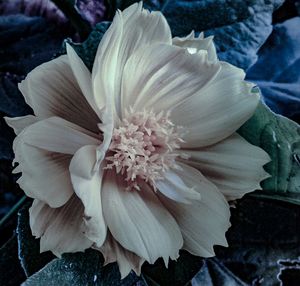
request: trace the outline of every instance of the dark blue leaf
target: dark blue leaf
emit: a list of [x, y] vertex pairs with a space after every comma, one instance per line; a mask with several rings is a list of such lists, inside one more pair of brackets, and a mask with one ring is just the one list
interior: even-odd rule
[[27, 277], [31, 276], [33, 274], [40, 269], [50, 261], [54, 258], [53, 254], [49, 252], [44, 253], [40, 253], [40, 246], [39, 239], [35, 239], [32, 235], [29, 223], [29, 213], [28, 209], [31, 203], [29, 203], [19, 211], [18, 216], [18, 222], [16, 231], [18, 239], [18, 253], [21, 265]]
[[18, 248], [17, 239], [15, 235], [12, 236], [0, 249], [0, 285], [7, 286], [12, 286], [19, 285], [24, 281], [25, 277], [25, 275], [22, 269], [18, 260]]
[[279, 24], [277, 24], [268, 40], [259, 52], [259, 58], [256, 64], [248, 71], [247, 76], [248, 80], [256, 82], [261, 90], [266, 103], [274, 112], [281, 114], [294, 120], [300, 123], [300, 37], [300, 17], [296, 17]]
[[192, 286], [199, 286], [203, 285], [208, 286], [229, 285], [232, 286], [247, 286], [247, 284], [242, 281], [237, 277], [226, 267], [216, 258], [212, 258], [210, 259], [206, 259], [202, 268], [192, 280], [192, 282], [191, 280]]
[[300, 256], [300, 239], [299, 224], [300, 210], [299, 206], [283, 202], [266, 200], [262, 199], [258, 200], [248, 196], [239, 202], [236, 209], [232, 209], [232, 216], [231, 220], [232, 226], [228, 231], [226, 235], [228, 241], [229, 247], [225, 248], [218, 247], [216, 252], [219, 259], [238, 277], [251, 285], [278, 285], [277, 275], [280, 270], [279, 260], [296, 259]]

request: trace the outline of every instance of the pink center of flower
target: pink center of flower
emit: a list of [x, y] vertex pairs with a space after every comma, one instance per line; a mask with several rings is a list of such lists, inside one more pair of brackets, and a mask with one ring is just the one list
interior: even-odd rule
[[125, 119], [120, 123], [119, 127], [114, 129], [111, 143], [109, 149], [109, 156], [106, 157], [107, 163], [106, 169], [110, 169], [115, 168], [116, 172], [125, 176], [125, 179], [128, 183], [128, 189], [134, 188], [140, 190], [136, 180], [142, 179], [149, 183], [155, 188], [154, 181], [163, 178], [163, 173], [175, 164], [175, 159], [178, 155], [175, 150], [179, 148], [179, 143], [184, 141], [179, 136], [179, 128], [174, 126], [169, 118], [170, 114], [161, 112], [158, 115], [151, 111], [135, 112], [131, 111], [126, 114]]

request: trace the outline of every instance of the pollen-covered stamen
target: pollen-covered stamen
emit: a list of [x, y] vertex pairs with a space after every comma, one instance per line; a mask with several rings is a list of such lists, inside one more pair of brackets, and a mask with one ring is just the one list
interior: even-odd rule
[[175, 150], [179, 148], [179, 143], [183, 141], [180, 137], [181, 128], [175, 127], [169, 118], [170, 114], [161, 112], [157, 115], [152, 111], [146, 111], [133, 113], [132, 109], [126, 113], [125, 118], [121, 123], [119, 127], [114, 129], [111, 143], [109, 149], [111, 154], [105, 158], [108, 162], [106, 168], [111, 170], [114, 166], [117, 173], [124, 175], [129, 187], [139, 189], [137, 182], [138, 179], [142, 179], [154, 186], [154, 181], [163, 178], [163, 173], [175, 164], [175, 159], [178, 155]]

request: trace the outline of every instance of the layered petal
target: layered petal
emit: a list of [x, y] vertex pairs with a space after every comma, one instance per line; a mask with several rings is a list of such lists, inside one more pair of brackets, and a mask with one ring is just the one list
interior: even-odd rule
[[167, 171], [163, 173], [164, 178], [161, 180], [157, 180], [155, 183], [156, 188], [163, 194], [167, 197], [178, 202], [186, 203], [190, 203], [194, 200], [200, 200], [201, 198], [200, 193], [194, 190], [194, 187], [187, 186], [181, 178], [187, 175], [185, 170], [181, 168], [179, 169], [172, 169]]
[[96, 163], [96, 146], [87, 145], [79, 149], [72, 158], [69, 170], [71, 175], [71, 179], [75, 192], [82, 202], [84, 206], [84, 221], [87, 230], [85, 234], [90, 240], [95, 242], [99, 248], [105, 240], [107, 231], [106, 223], [105, 223], [102, 210], [101, 191], [102, 178], [103, 172], [103, 166], [98, 170], [93, 170]]
[[[195, 188], [201, 195], [201, 200], [196, 200], [191, 204], [186, 204], [178, 203], [165, 197], [160, 194], [160, 199], [176, 220], [181, 230], [184, 240], [184, 244], [183, 248], [195, 255], [206, 257], [215, 256], [213, 246], [216, 245], [220, 245], [227, 246], [227, 242], [225, 237], [225, 233], [230, 226], [230, 213], [229, 206], [223, 195], [218, 190], [216, 186], [208, 181], [200, 172], [193, 168], [186, 165], [181, 165], [186, 171], [186, 176], [182, 178], [186, 184], [190, 186], [196, 186]], [[207, 182], [204, 187], [203, 182]]]
[[23, 129], [24, 129], [30, 125], [37, 122], [38, 120], [39, 119], [35, 116], [31, 115], [25, 115], [27, 116], [15, 117], [14, 118], [4, 117], [4, 118], [6, 122], [10, 127], [14, 129], [15, 134], [17, 135], [23, 131]]
[[23, 95], [27, 103], [31, 106], [34, 111], [35, 115], [42, 119], [54, 116], [58, 116], [87, 129], [96, 132], [98, 132], [97, 124], [99, 120], [96, 114], [90, 106], [83, 94], [71, 69], [67, 55], [64, 55], [41, 65], [36, 68], [27, 75], [26, 79], [19, 84], [19, 88]]
[[184, 37], [177, 37], [173, 38], [173, 45], [179, 46], [183, 48], [186, 48], [189, 52], [193, 54], [198, 52], [201, 50], [206, 50], [208, 54], [208, 60], [213, 62], [218, 60], [218, 59], [215, 46], [213, 42], [213, 36], [208, 36], [210, 37], [204, 38], [204, 33], [200, 33], [198, 37], [195, 37], [195, 34], [193, 30], [188, 36]]
[[69, 44], [66, 44], [67, 53], [69, 61], [70, 66], [73, 72], [75, 78], [81, 90], [82, 94], [84, 94], [85, 98], [91, 107], [101, 120], [102, 120], [102, 113], [99, 106], [97, 105], [93, 90], [92, 83], [92, 77], [90, 72], [81, 59], [74, 50]]
[[61, 257], [61, 254], [68, 252], [75, 252], [82, 251], [90, 247], [93, 242], [87, 239], [84, 234], [84, 229], [82, 226], [83, 206], [79, 199], [74, 195], [65, 205], [59, 208], [51, 208], [46, 204], [38, 200], [34, 200], [33, 204], [29, 211], [30, 213], [30, 224], [33, 235], [41, 238], [40, 243], [40, 251], [42, 252], [50, 250], [57, 256]]
[[126, 185], [122, 178], [109, 170], [104, 177], [102, 195], [104, 216], [109, 229], [113, 236], [123, 247], [148, 261], [149, 263], [153, 263], [161, 256], [167, 265], [169, 258], [174, 259], [178, 258], [178, 253], [183, 243], [182, 236], [175, 220], [165, 208], [158, 199], [151, 188], [145, 184], [140, 186], [142, 191], [130, 191], [126, 190]]
[[259, 101], [259, 94], [250, 92], [254, 85], [244, 81], [245, 74], [242, 70], [222, 61], [221, 63], [221, 69], [217, 76], [212, 82], [199, 92], [188, 98], [183, 102], [173, 107], [171, 111], [171, 121], [176, 125], [183, 126], [187, 132], [183, 138], [185, 142], [183, 146], [189, 148], [195, 148], [214, 144], [229, 136], [234, 132], [253, 115]]
[[58, 117], [52, 117], [47, 119], [43, 120], [31, 125], [25, 129], [19, 136], [18, 140], [20, 144], [24, 143], [49, 151], [67, 154], [73, 154], [81, 147], [87, 145], [97, 145], [101, 143], [100, 136], [97, 138], [96, 134], [89, 131], [63, 119]]
[[72, 156], [63, 154], [46, 151], [24, 143], [18, 138], [14, 142], [15, 161], [20, 164], [14, 169], [14, 173], [22, 172], [22, 176], [17, 181], [20, 186], [24, 191], [27, 196], [37, 199], [46, 203], [52, 207], [60, 207], [68, 201], [74, 192], [71, 183], [68, 168]]
[[217, 144], [197, 150], [181, 150], [191, 157], [185, 162], [200, 170], [205, 176], [207, 178], [215, 184], [221, 192], [225, 195], [228, 200], [238, 199], [247, 193], [261, 188], [259, 183], [270, 176], [264, 171], [263, 166], [271, 161], [269, 155], [262, 149], [247, 142], [246, 140], [236, 133]]
[[104, 257], [105, 261], [105, 265], [113, 262], [117, 262], [121, 276], [121, 279], [125, 278], [132, 270], [138, 275], [142, 274], [141, 273], [141, 267], [145, 260], [142, 258], [129, 251], [124, 248], [114, 239], [110, 233], [108, 233], [107, 239], [101, 248], [99, 249], [102, 253]]
[[196, 54], [191, 54], [185, 49], [174, 46], [162, 44], [157, 44], [146, 47], [132, 55], [125, 66], [122, 84], [122, 108], [123, 112], [131, 106], [136, 111], [145, 109], [157, 112], [164, 110], [169, 110], [171, 107], [199, 94], [218, 74], [220, 67], [219, 63], [210, 63], [207, 58], [207, 51], [201, 51]]
[[102, 39], [98, 48], [92, 73], [93, 77], [94, 93], [99, 100], [99, 104], [104, 106], [105, 98], [113, 98], [113, 109], [116, 117], [120, 117], [121, 113], [121, 102], [120, 104], [121, 84], [124, 67], [130, 56], [136, 51], [155, 43], [162, 43], [171, 44], [171, 34], [170, 29], [163, 15], [159, 12], [152, 12], [142, 9], [142, 2], [131, 5], [131, 6], [122, 12], [117, 12], [115, 17], [110, 27]]

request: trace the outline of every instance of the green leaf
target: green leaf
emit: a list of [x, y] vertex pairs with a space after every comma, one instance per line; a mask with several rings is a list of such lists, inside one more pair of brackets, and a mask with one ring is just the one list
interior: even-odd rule
[[101, 286], [110, 285], [131, 286], [135, 285], [140, 286], [145, 286], [147, 285], [142, 278], [139, 277], [132, 273], [122, 280], [120, 280], [120, 275], [116, 263], [110, 264], [104, 267], [103, 266], [103, 258], [99, 251], [90, 249], [82, 253], [65, 254], [62, 258], [53, 260], [37, 273], [33, 275], [24, 282], [23, 286], [48, 285], [46, 286], [69, 285], [83, 286], [90, 285]]
[[298, 124], [284, 117], [274, 113], [262, 103], [260, 103], [254, 115], [239, 129], [238, 133], [244, 137], [249, 142], [264, 149], [270, 156], [272, 161], [265, 166], [266, 171], [272, 176], [262, 183], [263, 191], [257, 191], [252, 195], [268, 198], [286, 201], [300, 205], [300, 128]]

